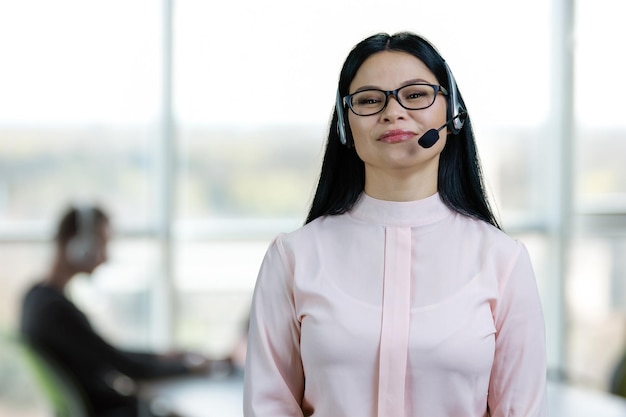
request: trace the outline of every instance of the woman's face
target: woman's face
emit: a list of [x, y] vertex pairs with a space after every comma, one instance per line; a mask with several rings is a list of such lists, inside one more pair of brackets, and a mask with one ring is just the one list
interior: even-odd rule
[[[386, 108], [379, 113], [369, 116], [358, 116], [348, 109], [348, 119], [357, 153], [365, 165], [366, 175], [366, 185], [369, 178], [378, 174], [407, 174], [418, 173], [427, 175], [430, 180], [437, 178], [439, 156], [446, 143], [447, 128], [442, 129], [439, 134], [440, 138], [435, 145], [427, 149], [420, 146], [417, 141], [427, 130], [440, 128], [446, 121], [446, 100], [442, 94], [437, 94], [434, 102], [430, 107], [419, 110], [408, 110], [402, 107], [394, 97], [389, 97]], [[398, 51], [383, 51], [370, 56], [360, 67], [350, 85], [349, 94], [368, 88], [374, 88], [384, 90], [394, 90], [408, 84], [417, 83], [439, 84], [435, 76], [422, 61], [410, 54]]]

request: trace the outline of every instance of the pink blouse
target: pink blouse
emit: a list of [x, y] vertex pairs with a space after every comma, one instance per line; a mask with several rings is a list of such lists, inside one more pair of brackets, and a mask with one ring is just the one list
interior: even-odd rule
[[532, 267], [525, 247], [489, 224], [450, 211], [437, 195], [414, 202], [379, 201], [363, 194], [353, 209], [345, 214], [320, 218], [294, 232], [278, 236], [268, 249], [260, 270], [253, 298], [244, 386], [244, 417], [486, 417], [490, 411], [492, 417], [547, 417], [545, 336], [542, 310]]

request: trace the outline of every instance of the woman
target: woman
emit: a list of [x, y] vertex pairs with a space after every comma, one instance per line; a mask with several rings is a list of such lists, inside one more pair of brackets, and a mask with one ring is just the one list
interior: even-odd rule
[[411, 33], [373, 35], [356, 45], [347, 58], [340, 75], [337, 104], [329, 135], [318, 187], [304, 228], [278, 236], [267, 251], [256, 285], [251, 316], [244, 391], [244, 416], [395, 417], [478, 417], [547, 416], [545, 343], [543, 316], [533, 271], [525, 246], [502, 233], [486, 199], [469, 116], [445, 61], [427, 41]]

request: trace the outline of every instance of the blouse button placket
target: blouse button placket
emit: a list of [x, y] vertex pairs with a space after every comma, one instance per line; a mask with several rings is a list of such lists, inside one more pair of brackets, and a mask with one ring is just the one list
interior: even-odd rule
[[411, 274], [411, 227], [385, 227], [385, 234], [384, 273], [383, 283], [382, 322], [380, 338], [379, 369], [378, 400], [378, 417], [400, 417], [405, 415], [405, 394], [410, 316]]

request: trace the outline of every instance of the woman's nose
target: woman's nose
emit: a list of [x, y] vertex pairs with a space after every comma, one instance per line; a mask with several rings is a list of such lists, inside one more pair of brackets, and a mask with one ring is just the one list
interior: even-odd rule
[[395, 95], [390, 95], [388, 98], [387, 103], [385, 107], [381, 113], [381, 116], [384, 121], [393, 121], [400, 118], [404, 118], [406, 114], [406, 109], [400, 105], [399, 101]]

